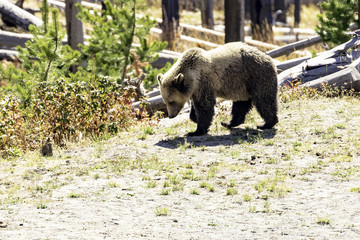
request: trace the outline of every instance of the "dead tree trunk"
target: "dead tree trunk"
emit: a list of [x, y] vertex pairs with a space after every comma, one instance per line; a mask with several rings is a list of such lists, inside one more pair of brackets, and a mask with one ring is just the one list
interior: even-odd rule
[[301, 7], [301, 0], [295, 0], [294, 7], [294, 19], [295, 27], [298, 27], [301, 19], [300, 17]]
[[258, 40], [266, 42], [273, 42], [272, 19], [271, 0], [252, 0], [251, 3], [250, 10], [251, 22], [252, 38], [256, 40]]
[[[68, 39], [68, 43], [71, 47], [72, 49], [76, 50], [80, 50], [78, 45], [80, 44], [84, 45], [84, 41], [83, 26], [81, 20], [80, 20], [75, 16], [77, 15], [79, 11], [75, 5], [77, 3], [81, 3], [81, 0], [65, 0], [65, 4], [66, 4], [65, 8], [66, 26], [67, 33]], [[71, 69], [72, 73], [77, 71], [77, 66], [72, 66]]]
[[245, 35], [244, 31], [245, 15], [245, 1], [243, 0], [225, 0], [224, 6], [225, 12], [225, 43], [230, 42], [240, 41], [244, 41]]
[[177, 0], [162, 0], [162, 21], [163, 19], [162, 26], [162, 40], [168, 42], [168, 48], [170, 49], [174, 49], [175, 47], [175, 41], [177, 34], [178, 36], [179, 20], [179, 1]]
[[213, 0], [201, 0], [201, 4], [200, 7], [201, 11], [201, 15], [202, 27], [212, 29], [214, 29], [213, 9]]
[[274, 22], [278, 21], [282, 23], [286, 23], [286, 12], [287, 8], [286, 4], [286, 0], [275, 0], [274, 3], [274, 7], [275, 15], [273, 20]]
[[19, 0], [14, 4], [17, 6], [23, 9], [23, 5], [25, 0]]
[[42, 20], [38, 18], [26, 11], [17, 6], [9, 1], [1, 0], [0, 3], [0, 13], [2, 16], [3, 21], [22, 28], [28, 30], [29, 25], [32, 24], [37, 26], [41, 26], [42, 24]]

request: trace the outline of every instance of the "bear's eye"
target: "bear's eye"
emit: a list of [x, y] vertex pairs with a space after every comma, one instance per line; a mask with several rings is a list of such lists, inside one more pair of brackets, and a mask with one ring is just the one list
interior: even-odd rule
[[175, 103], [175, 101], [169, 101], [168, 104], [170, 105], [174, 105]]

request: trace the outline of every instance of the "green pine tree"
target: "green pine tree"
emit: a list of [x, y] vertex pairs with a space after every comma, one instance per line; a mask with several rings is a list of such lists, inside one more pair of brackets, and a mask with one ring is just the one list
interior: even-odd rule
[[319, 14], [317, 17], [319, 24], [315, 27], [315, 31], [317, 32], [324, 42], [327, 42], [332, 47], [336, 46], [349, 40], [352, 37], [346, 34], [346, 32], [349, 31], [350, 24], [355, 23], [360, 27], [360, 19], [356, 13], [358, 11], [360, 4], [360, 0], [329, 0], [321, 3], [322, 14]]
[[[98, 75], [109, 76], [117, 78], [119, 83], [123, 81], [126, 73], [131, 71], [138, 67], [146, 71], [150, 71], [152, 67], [139, 66], [139, 63], [150, 62], [156, 60], [158, 52], [166, 47], [166, 43], [155, 41], [149, 44], [147, 39], [150, 29], [156, 25], [155, 21], [151, 20], [149, 16], [136, 17], [137, 9], [143, 5], [135, 0], [112, 0], [114, 1], [104, 0], [105, 8], [102, 12], [91, 11], [78, 4], [79, 12], [79, 16], [83, 21], [91, 24], [93, 28], [89, 45], [81, 46], [84, 55], [88, 63], [86, 69]], [[132, 66], [138, 64], [137, 67]]]
[[[69, 70], [70, 66], [77, 62], [81, 55], [81, 53], [72, 49], [69, 45], [65, 45], [62, 43], [65, 36], [65, 31], [60, 27], [59, 20], [59, 14], [58, 10], [53, 8], [49, 9], [47, 0], [43, 0], [41, 10], [43, 23], [41, 27], [32, 25], [28, 28], [33, 35], [31, 40], [26, 42], [25, 49], [19, 46], [16, 48], [19, 53], [19, 59], [22, 64], [22, 68], [18, 70], [15, 66], [11, 65], [6, 69], [2, 66], [0, 66], [0, 77], [7, 82], [7, 87], [2, 90], [13, 92], [20, 97], [24, 106], [25, 107], [30, 105], [33, 94], [33, 90], [40, 84], [44, 85], [52, 84], [62, 76], [69, 75], [70, 71]], [[51, 15], [51, 22], [50, 19], [50, 13]]]

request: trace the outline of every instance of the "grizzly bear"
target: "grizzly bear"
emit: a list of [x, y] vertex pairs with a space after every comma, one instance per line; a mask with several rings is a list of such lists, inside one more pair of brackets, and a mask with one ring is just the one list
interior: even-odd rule
[[160, 74], [157, 77], [159, 84], [160, 90], [163, 100], [167, 107], [169, 119], [176, 117], [187, 101], [191, 99], [191, 104], [190, 119], [198, 124], [195, 132], [188, 133], [188, 136], [199, 136], [207, 133], [212, 121], [214, 113], [214, 108], [217, 97], [233, 101], [232, 112], [232, 120], [229, 122], [222, 122], [222, 125], [228, 128], [232, 128], [244, 123], [246, 115], [254, 105], [265, 122], [264, 126], [257, 126], [261, 129], [270, 129], [278, 122], [277, 111], [277, 98], [278, 88], [276, 67], [274, 65], [271, 58], [257, 49], [240, 42], [228, 43], [215, 49], [207, 51], [197, 48], [192, 48], [185, 51], [178, 60], [164, 75]]

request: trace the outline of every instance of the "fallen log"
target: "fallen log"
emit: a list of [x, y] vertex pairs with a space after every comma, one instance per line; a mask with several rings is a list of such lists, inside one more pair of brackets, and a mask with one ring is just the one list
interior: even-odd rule
[[225, 40], [225, 36], [224, 32], [217, 31], [201, 27], [202, 26], [195, 26], [187, 24], [181, 23], [180, 22], [180, 26], [182, 34], [191, 37], [211, 42], [218, 44], [223, 44]]
[[[348, 49], [357, 47], [360, 43], [360, 31], [355, 31], [355, 37], [347, 42], [336, 47], [328, 51], [321, 53], [317, 57], [309, 59], [297, 65], [282, 72], [278, 76], [279, 86], [283, 86], [291, 84], [294, 81], [301, 81], [304, 77], [308, 71], [314, 68], [314, 66], [319, 66], [319, 63], [325, 63], [322, 65], [326, 68], [329, 64], [326, 63], [326, 61], [337, 61], [335, 60], [328, 60], [332, 58], [336, 59], [338, 57], [341, 59], [342, 56]], [[348, 57], [351, 59], [357, 59], [354, 57]]]
[[[64, 11], [65, 9], [65, 5], [67, 5], [63, 2], [54, 0], [48, 0], [48, 3], [50, 7], [58, 8], [59, 10]], [[101, 11], [101, 7], [102, 8], [100, 4], [92, 3], [85, 1], [81, 1], [81, 5], [85, 7], [87, 7], [96, 10]], [[40, 2], [42, 1], [38, 0], [36, 1]]]
[[350, 53], [348, 53], [344, 56], [340, 56], [327, 59], [326, 59], [321, 62], [309, 64], [303, 70], [301, 81], [303, 83], [305, 83], [331, 74], [344, 69], [345, 68], [350, 66], [354, 61], [360, 57], [360, 51], [353, 51]]
[[280, 33], [284, 35], [290, 35], [294, 34], [299, 35], [314, 35], [317, 33], [312, 29], [295, 28], [285, 27], [279, 27], [273, 26], [273, 28], [272, 28], [274, 33]]
[[23, 34], [10, 32], [8, 31], [4, 31], [0, 30], [0, 46], [13, 47], [20, 45], [20, 46], [24, 47], [26, 41], [31, 40], [32, 36], [32, 34]]
[[325, 76], [304, 84], [305, 88], [306, 87], [314, 88], [319, 90], [323, 88], [324, 84], [332, 87], [337, 87], [341, 88], [348, 89], [348, 90], [353, 89], [356, 91], [360, 91], [360, 74], [358, 70], [359, 69], [360, 59], [358, 59], [348, 67], [342, 70], [332, 74]]
[[[210, 50], [216, 48], [220, 46], [220, 44], [216, 44], [211, 42], [206, 41], [183, 35], [180, 35], [180, 40], [182, 43], [182, 49], [179, 49], [180, 51], [185, 50], [192, 47], [198, 47], [202, 48], [206, 50]], [[254, 40], [250, 37], [246, 36], [245, 38], [245, 42], [249, 45], [254, 46], [263, 51], [271, 50], [279, 47], [280, 46], [268, 43], [255, 40]], [[161, 38], [162, 30], [157, 28], [151, 28], [150, 32], [156, 39], [160, 40]], [[296, 54], [301, 56], [308, 55], [306, 52], [302, 52], [294, 50]]]
[[[145, 106], [146, 111], [150, 114], [150, 116], [154, 115], [157, 111], [160, 111], [167, 112], [165, 103], [164, 103], [162, 98], [161, 95], [160, 95], [153, 97], [149, 98], [145, 101], [146, 103], [146, 108]], [[133, 109], [139, 109], [142, 107], [140, 106], [142, 102], [139, 101], [132, 104]]]
[[309, 71], [304, 72], [303, 76], [300, 80], [302, 84], [312, 81], [321, 77], [329, 75], [339, 71], [345, 68], [346, 66], [339, 64], [332, 64], [328, 65], [325, 65], [321, 67], [309, 70]]
[[157, 96], [161, 95], [160, 94], [160, 90], [156, 90], [149, 92], [144, 95], [149, 98]]
[[276, 65], [278, 72], [279, 73], [280, 73], [299, 64], [311, 58], [311, 56], [304, 56], [306, 57], [302, 57], [281, 62], [278, 64], [276, 64]]
[[[207, 50], [213, 49], [221, 45], [210, 42], [182, 35], [180, 35], [180, 40], [182, 43], [182, 48], [184, 48], [179, 50], [182, 51], [192, 47], [200, 47]], [[151, 27], [150, 32], [156, 39], [161, 40], [162, 30], [157, 28], [152, 28]]]
[[20, 27], [26, 30], [28, 30], [29, 25], [41, 26], [42, 24], [42, 20], [33, 15], [17, 6], [14, 4], [8, 1], [4, 0], [0, 1], [0, 13], [2, 16], [3, 20]]
[[14, 50], [10, 50], [0, 49], [0, 60], [16, 61], [15, 60], [17, 59], [18, 53], [18, 52]]
[[297, 50], [303, 49], [310, 46], [314, 45], [321, 42], [321, 40], [320, 36], [316, 36], [311, 38], [303, 40], [293, 43], [289, 44], [285, 46], [274, 49], [266, 52], [267, 54], [273, 58], [274, 58], [289, 54]]
[[173, 64], [175, 60], [179, 58], [181, 55], [181, 54], [176, 52], [165, 50], [163, 50], [163, 51], [159, 53], [159, 56], [157, 60], [153, 62], [149, 63], [153, 66], [152, 67], [160, 69], [162, 68], [169, 62]]

